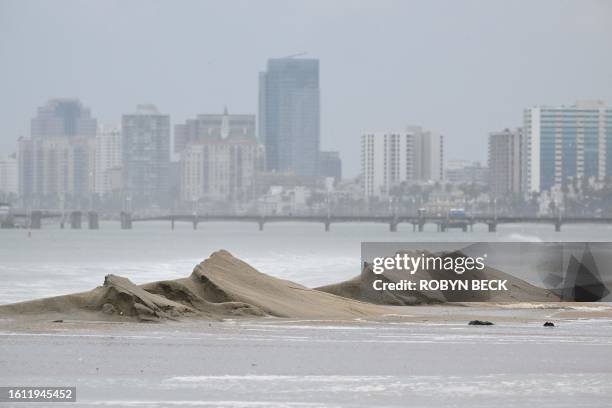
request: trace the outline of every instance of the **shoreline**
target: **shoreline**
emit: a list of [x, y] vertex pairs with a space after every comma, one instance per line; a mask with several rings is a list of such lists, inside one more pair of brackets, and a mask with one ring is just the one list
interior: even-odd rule
[[597, 304], [563, 303], [512, 304], [486, 303], [452, 303], [440, 305], [403, 306], [387, 306], [389, 313], [383, 315], [348, 318], [336, 317], [298, 318], [268, 316], [258, 317], [241, 316], [216, 319], [198, 318], [152, 321], [143, 323], [128, 319], [100, 319], [100, 314], [93, 312], [70, 316], [64, 313], [20, 314], [0, 315], [0, 332], [11, 330], [23, 332], [36, 331], [61, 332], [66, 330], [97, 329], [103, 330], [124, 327], [128, 328], [141, 326], [150, 328], [177, 327], [198, 327], [205, 329], [211, 325], [228, 324], [246, 325], [262, 322], [290, 327], [294, 324], [302, 325], [321, 326], [329, 324], [340, 326], [395, 325], [409, 324], [426, 325], [467, 325], [470, 320], [481, 320], [490, 321], [496, 325], [519, 325], [528, 326], [541, 325], [546, 321], [551, 321], [558, 325], [567, 322], [612, 322], [612, 304], [608, 303]]
[[[612, 326], [609, 320], [559, 317], [554, 328], [542, 327], [543, 318], [549, 317], [551, 310], [541, 309], [504, 310], [496, 307], [458, 307], [444, 306], [402, 307], [419, 313], [398, 321], [396, 316], [388, 316], [388, 320], [306, 319], [268, 317], [228, 319], [221, 321], [186, 320], [144, 324], [132, 322], [66, 322], [59, 324], [41, 320], [33, 324], [22, 321], [15, 324], [0, 320], [0, 333], [7, 370], [0, 374], [0, 383], [36, 386], [54, 384], [77, 387], [77, 407], [106, 406], [162, 407], [175, 406], [270, 408], [405, 406], [407, 397], [417, 406], [512, 407], [606, 406], [612, 393]], [[466, 319], [489, 317], [497, 324], [491, 326], [469, 326]], [[515, 312], [521, 313], [513, 318], [508, 316]]]

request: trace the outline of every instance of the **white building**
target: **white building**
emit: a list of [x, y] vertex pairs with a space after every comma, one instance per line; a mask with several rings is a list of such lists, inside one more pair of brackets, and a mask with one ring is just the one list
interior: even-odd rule
[[95, 192], [102, 197], [120, 190], [121, 186], [117, 176], [121, 173], [122, 153], [122, 142], [120, 130], [118, 126], [106, 125], [99, 128], [96, 136], [95, 151]]
[[299, 215], [308, 214], [310, 210], [308, 201], [312, 194], [312, 189], [305, 186], [296, 186], [288, 188], [281, 186], [271, 186], [268, 192], [264, 195], [258, 198], [257, 205], [257, 213], [264, 215], [286, 215], [290, 214], [295, 215]]
[[89, 137], [56, 136], [34, 139], [21, 139], [19, 145], [19, 166], [20, 194], [27, 199], [35, 197], [40, 200], [51, 200], [46, 203], [58, 205], [57, 200], [71, 199], [76, 200], [89, 199], [93, 191], [94, 182], [95, 138]]
[[489, 173], [489, 169], [477, 161], [457, 160], [447, 160], [445, 168], [445, 181], [455, 184], [470, 184], [475, 183], [484, 185], [488, 184]]
[[254, 180], [260, 154], [259, 146], [255, 138], [231, 137], [226, 139], [214, 139], [204, 140], [186, 145], [181, 154], [181, 196], [184, 201], [196, 201], [202, 199], [217, 201], [244, 201], [252, 197], [254, 190]]
[[607, 107], [602, 101], [581, 101], [572, 106], [562, 106], [558, 107], [538, 106], [526, 109], [524, 113], [524, 156], [522, 178], [523, 189], [525, 193], [538, 192], [562, 185], [572, 178], [591, 178], [602, 180], [612, 175], [612, 160], [608, 158], [612, 153], [612, 109]]
[[18, 192], [18, 173], [17, 160], [15, 156], [0, 157], [0, 195], [17, 194]]
[[443, 164], [444, 160], [443, 136], [413, 126], [404, 131], [367, 133], [361, 136], [361, 155], [362, 177], [363, 186], [366, 197], [379, 196], [387, 196], [393, 187], [403, 182], [415, 182], [438, 181], [443, 180], [444, 170]]

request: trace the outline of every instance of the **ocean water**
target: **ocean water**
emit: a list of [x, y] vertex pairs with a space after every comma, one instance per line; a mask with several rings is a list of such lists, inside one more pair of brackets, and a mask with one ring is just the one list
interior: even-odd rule
[[255, 223], [201, 223], [198, 230], [193, 230], [189, 223], [176, 223], [176, 230], [171, 230], [168, 222], [135, 223], [133, 230], [121, 230], [117, 222], [101, 222], [99, 230], [62, 230], [55, 224], [45, 224], [41, 230], [33, 230], [30, 237], [26, 230], [0, 230], [0, 304], [87, 290], [101, 284], [106, 274], [115, 274], [127, 277], [136, 283], [189, 276], [195, 265], [216, 250], [225, 249], [267, 274], [295, 281], [310, 287], [332, 283], [357, 276], [360, 270], [360, 245], [362, 241], [403, 241], [420, 242], [445, 241], [608, 241], [612, 235], [612, 226], [600, 225], [564, 225], [561, 232], [555, 232], [552, 225], [500, 225], [496, 233], [489, 233], [484, 225], [477, 225], [473, 232], [452, 231], [442, 233], [436, 231], [434, 225], [427, 225], [424, 233], [412, 232], [412, 225], [400, 224], [398, 232], [389, 232], [387, 224], [332, 224], [330, 232], [325, 232], [322, 224], [296, 223], [267, 224], [264, 231], [259, 231]]

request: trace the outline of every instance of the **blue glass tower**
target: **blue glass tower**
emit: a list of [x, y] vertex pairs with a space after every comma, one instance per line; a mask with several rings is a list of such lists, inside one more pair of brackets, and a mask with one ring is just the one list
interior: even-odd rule
[[268, 171], [292, 172], [300, 176], [316, 176], [318, 172], [318, 163], [320, 131], [319, 84], [319, 61], [315, 59], [289, 58], [267, 60], [267, 71], [260, 73], [259, 100], [259, 137], [266, 150], [266, 167]]
[[572, 179], [594, 179], [601, 180], [612, 175], [612, 109], [608, 108], [600, 101], [585, 101], [569, 107], [534, 107], [525, 110], [524, 119], [525, 138], [524, 139], [524, 192], [543, 191], [555, 186], [561, 186]]

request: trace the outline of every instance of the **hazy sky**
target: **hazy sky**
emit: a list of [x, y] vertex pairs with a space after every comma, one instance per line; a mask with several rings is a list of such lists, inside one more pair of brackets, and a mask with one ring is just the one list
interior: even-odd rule
[[79, 97], [101, 123], [120, 123], [121, 114], [133, 111], [139, 102], [153, 102], [176, 123], [200, 113], [221, 112], [225, 104], [234, 113], [257, 113], [257, 73], [265, 67], [266, 59], [303, 52], [321, 60], [321, 148], [341, 151], [347, 177], [359, 173], [359, 135], [366, 130], [402, 129], [406, 124], [416, 124], [440, 132], [446, 136], [446, 157], [486, 161], [486, 136], [489, 131], [521, 125], [523, 107], [536, 104], [572, 104], [575, 99], [603, 99], [612, 104], [612, 1], [358, 1], [354, 0], [288, 1], [44, 1], [0, 0], [0, 154], [14, 152], [18, 135], [29, 135], [29, 121], [36, 109], [51, 97]]

